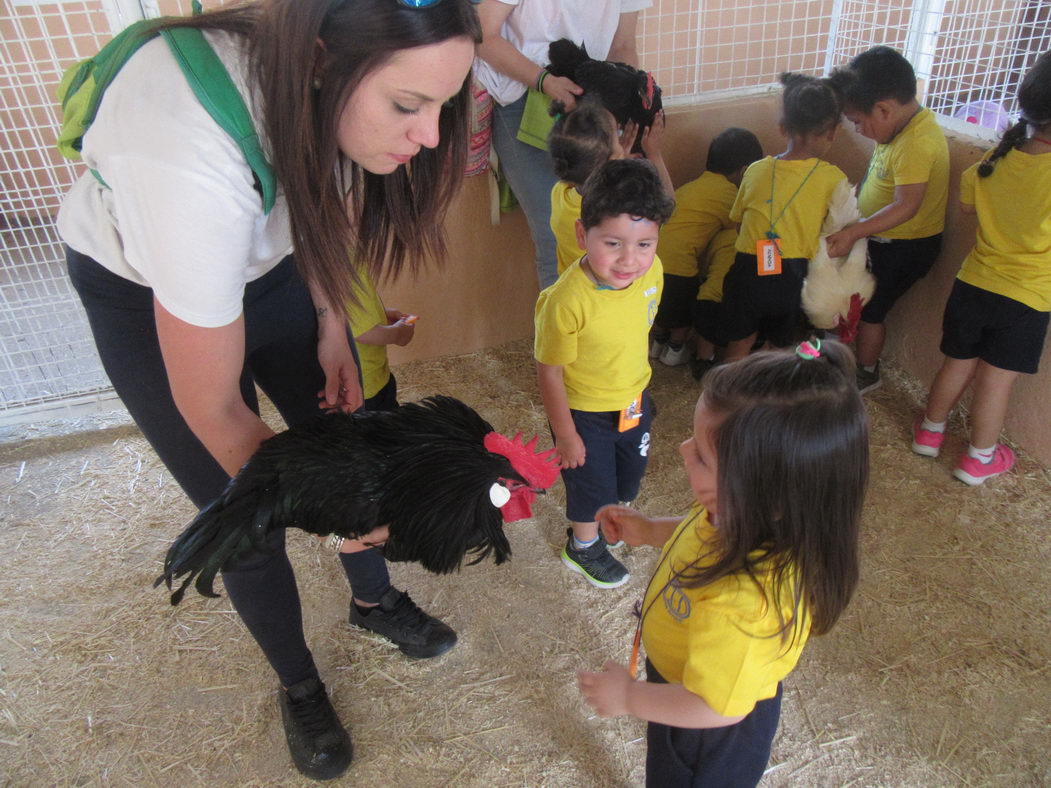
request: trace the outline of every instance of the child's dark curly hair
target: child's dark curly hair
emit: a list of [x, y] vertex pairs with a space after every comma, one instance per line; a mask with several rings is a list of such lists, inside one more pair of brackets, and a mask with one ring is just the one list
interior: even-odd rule
[[601, 165], [612, 158], [616, 141], [616, 121], [597, 99], [585, 99], [572, 111], [559, 115], [548, 137], [548, 147], [556, 175], [560, 180], [579, 186]]
[[916, 98], [916, 79], [913, 67], [901, 53], [887, 46], [876, 46], [854, 57], [847, 67], [835, 69], [828, 78], [845, 108], [869, 115], [877, 102], [891, 99], [905, 105]]
[[1022, 114], [1018, 122], [1004, 132], [1000, 142], [989, 157], [978, 166], [979, 177], [988, 177], [993, 173], [996, 162], [1012, 149], [1019, 147], [1027, 141], [1029, 126], [1038, 129], [1051, 124], [1051, 49], [1041, 55], [1033, 66], [1026, 74], [1019, 87], [1017, 98]]
[[780, 75], [780, 81], [783, 86], [781, 123], [787, 133], [800, 135], [811, 134], [821, 134], [829, 131], [840, 122], [841, 107], [839, 99], [828, 80], [792, 72], [785, 72]]
[[736, 127], [730, 127], [721, 132], [712, 141], [709, 147], [705, 168], [706, 170], [728, 176], [764, 157], [762, 148], [758, 139], [751, 131]]
[[621, 159], [609, 161], [596, 170], [587, 180], [582, 187], [581, 219], [585, 230], [596, 226], [606, 219], [624, 214], [648, 219], [660, 225], [664, 224], [670, 217], [674, 208], [674, 201], [665, 191], [655, 167], [649, 161], [641, 159]]

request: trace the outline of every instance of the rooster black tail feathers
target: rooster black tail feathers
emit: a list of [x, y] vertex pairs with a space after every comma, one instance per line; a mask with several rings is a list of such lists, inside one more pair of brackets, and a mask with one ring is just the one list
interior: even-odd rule
[[588, 55], [584, 46], [578, 46], [570, 40], [563, 38], [550, 44], [548, 54], [549, 63], [547, 69], [552, 75], [562, 77], [572, 77], [577, 68], [591, 59]]
[[189, 526], [184, 530], [167, 551], [162, 575], [155, 580], [154, 588], [164, 582], [170, 590], [174, 581], [185, 576], [178, 588], [170, 595], [171, 605], [177, 605], [181, 601], [191, 581], [201, 595], [214, 598], [219, 596], [213, 589], [214, 579], [230, 557], [249, 551], [272, 552], [273, 548], [265, 542], [273, 508], [272, 496], [264, 493], [264, 501], [229, 498], [232, 490], [228, 492], [201, 511]]

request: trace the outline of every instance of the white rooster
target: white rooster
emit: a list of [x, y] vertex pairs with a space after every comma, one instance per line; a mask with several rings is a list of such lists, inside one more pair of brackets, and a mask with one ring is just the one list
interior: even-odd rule
[[867, 238], [857, 240], [846, 257], [830, 258], [827, 249], [826, 237], [858, 221], [860, 216], [855, 195], [849, 183], [844, 179], [833, 193], [821, 231], [818, 250], [808, 264], [807, 275], [802, 287], [802, 306], [810, 321], [816, 328], [836, 330], [841, 341], [850, 342], [855, 338], [862, 308], [871, 298], [875, 288], [875, 277], [867, 270]]

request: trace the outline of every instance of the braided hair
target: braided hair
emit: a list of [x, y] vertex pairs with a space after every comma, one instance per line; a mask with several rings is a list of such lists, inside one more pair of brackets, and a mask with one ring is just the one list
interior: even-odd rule
[[1011, 150], [1018, 148], [1029, 139], [1029, 126], [1038, 129], [1051, 124], [1051, 49], [1041, 55], [1033, 66], [1026, 74], [1019, 87], [1017, 99], [1022, 112], [1020, 120], [1004, 133], [999, 143], [988, 158], [979, 165], [977, 174], [981, 177], [989, 177], [993, 172], [996, 162]]

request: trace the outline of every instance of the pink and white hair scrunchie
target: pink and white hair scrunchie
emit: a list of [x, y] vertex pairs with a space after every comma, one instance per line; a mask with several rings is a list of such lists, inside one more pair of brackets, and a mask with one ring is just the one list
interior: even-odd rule
[[802, 342], [796, 347], [795, 354], [804, 360], [813, 360], [821, 357], [820, 349], [821, 345], [820, 339], [815, 338], [812, 342], [808, 340]]

